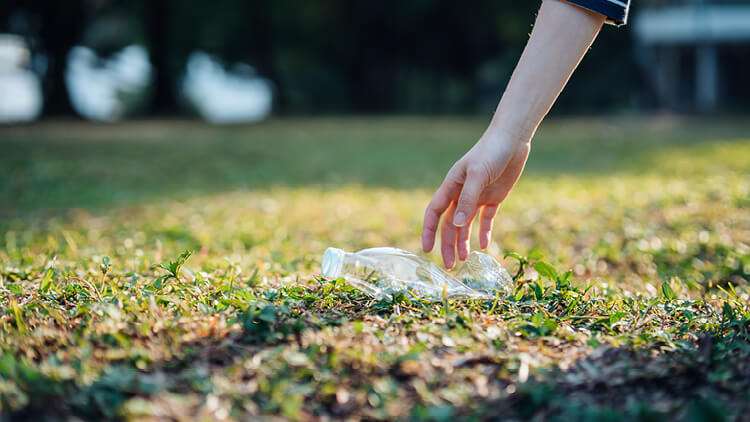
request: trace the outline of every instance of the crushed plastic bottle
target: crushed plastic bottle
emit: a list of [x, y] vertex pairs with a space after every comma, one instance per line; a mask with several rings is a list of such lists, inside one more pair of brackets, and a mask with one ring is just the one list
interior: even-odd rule
[[465, 262], [451, 275], [433, 262], [404, 250], [388, 247], [377, 247], [350, 253], [338, 248], [328, 248], [325, 252], [321, 264], [323, 276], [331, 279], [342, 278], [355, 287], [372, 297], [379, 299], [392, 299], [394, 294], [401, 292], [429, 301], [438, 301], [446, 297], [454, 299], [491, 299], [508, 296], [512, 293], [513, 281], [508, 272], [492, 257], [481, 252], [473, 251]]

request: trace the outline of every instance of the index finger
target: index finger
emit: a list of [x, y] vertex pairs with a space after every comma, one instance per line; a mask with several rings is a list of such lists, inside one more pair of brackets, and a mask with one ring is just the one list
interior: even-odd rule
[[435, 193], [428, 206], [425, 212], [422, 233], [422, 242], [424, 252], [430, 252], [434, 245], [438, 225], [441, 216], [451, 204], [451, 189], [447, 187], [444, 182]]

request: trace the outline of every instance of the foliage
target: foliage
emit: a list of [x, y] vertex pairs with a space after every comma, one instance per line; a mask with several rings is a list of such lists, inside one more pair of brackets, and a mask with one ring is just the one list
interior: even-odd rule
[[[174, 112], [179, 107], [174, 83], [182, 78], [188, 56], [198, 49], [222, 58], [229, 67], [240, 61], [255, 66], [260, 76], [274, 81], [277, 109], [285, 113], [353, 112], [390, 112], [435, 113], [493, 110], [528, 38], [540, 2], [476, 0], [470, 4], [454, 2], [403, 2], [392, 0], [328, 0], [325, 4], [267, 0], [225, 0], [218, 2], [191, 0], [171, 2], [101, 0], [94, 3], [71, 0], [62, 5], [13, 0], [0, 4], [0, 30], [26, 33], [43, 52], [63, 62], [71, 46], [83, 43], [107, 55], [132, 42], [146, 47], [156, 68], [155, 110]], [[631, 107], [633, 92], [645, 86], [633, 54], [610, 54], [614, 51], [627, 52], [633, 48], [633, 38], [627, 28], [605, 28], [560, 102], [563, 109], [599, 111], [603, 107]], [[56, 65], [45, 84], [50, 95], [64, 97], [62, 67]], [[3, 29], [11, 15], [23, 9], [35, 24]], [[61, 112], [62, 101], [54, 101], [52, 112]]]
[[[386, 119], [378, 120], [286, 120], [249, 128], [211, 129], [173, 125], [88, 127], [79, 133], [72, 123], [0, 133], [1, 163], [9, 171], [0, 177], [0, 190], [13, 200], [0, 203], [0, 403], [9, 419], [80, 418], [91, 420], [165, 418], [246, 419], [275, 415], [291, 419], [656, 420], [739, 420], [750, 410], [749, 214], [750, 185], [745, 174], [750, 142], [732, 134], [747, 131], [741, 123], [671, 127], [661, 122], [552, 122], [538, 135], [527, 173], [498, 216], [491, 253], [504, 261], [517, 284], [511, 297], [487, 301], [424, 303], [402, 294], [387, 302], [370, 299], [341, 280], [320, 278], [318, 258], [328, 244], [351, 249], [387, 244], [418, 251], [422, 210], [444, 169], [467, 145], [483, 122]], [[61, 126], [69, 131], [66, 139], [57, 139]]]

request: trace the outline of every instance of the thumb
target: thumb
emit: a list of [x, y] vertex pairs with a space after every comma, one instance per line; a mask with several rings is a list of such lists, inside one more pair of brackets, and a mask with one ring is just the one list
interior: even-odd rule
[[462, 227], [468, 223], [469, 219], [474, 216], [477, 208], [480, 195], [484, 186], [480, 177], [478, 177], [474, 172], [467, 171], [467, 177], [461, 191], [453, 221], [453, 225], [457, 227]]

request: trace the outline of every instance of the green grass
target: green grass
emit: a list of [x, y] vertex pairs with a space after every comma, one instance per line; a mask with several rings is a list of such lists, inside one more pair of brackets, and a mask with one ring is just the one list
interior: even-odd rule
[[251, 127], [214, 128], [192, 123], [152, 121], [110, 126], [63, 122], [0, 129], [0, 413], [12, 419], [188, 419], [246, 419], [263, 415], [305, 420], [332, 419], [699, 420], [741, 420], [750, 412], [750, 125], [737, 120], [711, 121], [674, 119], [562, 120], [546, 122], [534, 141], [527, 172], [500, 211], [489, 252], [502, 260], [513, 274], [523, 262], [513, 297], [494, 301], [425, 304], [399, 296], [392, 301], [373, 301], [339, 280], [321, 279], [318, 261], [327, 245], [353, 250], [388, 244], [417, 252], [424, 206], [450, 166], [482, 132], [484, 119], [397, 118], [345, 119], [276, 119]]

